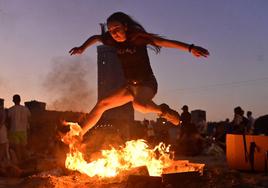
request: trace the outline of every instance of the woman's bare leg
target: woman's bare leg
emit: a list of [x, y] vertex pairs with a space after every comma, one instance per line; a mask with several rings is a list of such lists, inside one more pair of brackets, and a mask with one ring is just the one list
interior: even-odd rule
[[82, 132], [82, 136], [83, 135], [97, 123], [101, 117], [104, 112], [109, 109], [116, 107], [121, 106], [133, 100], [134, 99], [132, 95], [126, 87], [125, 87], [118, 90], [109, 96], [97, 102], [97, 103], [92, 110], [91, 110], [87, 119], [87, 122], [83, 128]]
[[133, 86], [132, 85], [131, 90], [134, 96], [133, 104], [133, 108], [138, 111], [144, 113], [152, 113], [161, 114], [161, 108], [156, 104], [152, 101], [152, 99], [154, 96], [156, 92], [151, 88], [146, 86]]
[[159, 106], [152, 101], [152, 100], [144, 102], [140, 102], [140, 101], [135, 100], [134, 99], [133, 104], [134, 109], [142, 113], [152, 113], [161, 114], [162, 112], [160, 106]]
[[140, 86], [133, 89], [133, 90], [135, 93], [135, 98], [133, 102], [133, 105], [134, 109], [140, 112], [145, 113], [155, 113], [159, 115], [175, 125], [179, 125], [180, 123], [180, 118], [178, 112], [169, 108], [169, 106], [165, 104], [158, 105], [153, 102], [152, 99], [155, 93], [154, 94], [153, 90], [149, 87]]
[[164, 118], [168, 121], [174, 124], [175, 125], [179, 125], [180, 123], [180, 118], [179, 113], [174, 110], [170, 109], [168, 105], [165, 104], [157, 105], [152, 101], [143, 102], [137, 101], [133, 101], [133, 105], [134, 109], [140, 112], [145, 113], [156, 113], [163, 118]]

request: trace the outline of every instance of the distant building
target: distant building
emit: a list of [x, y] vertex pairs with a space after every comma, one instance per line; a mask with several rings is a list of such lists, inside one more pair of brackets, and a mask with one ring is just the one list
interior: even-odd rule
[[24, 103], [27, 108], [33, 113], [34, 112], [44, 112], [46, 109], [46, 103], [37, 101], [35, 100], [31, 100], [33, 101], [29, 101]]
[[[121, 65], [118, 61], [117, 55], [115, 49], [108, 46], [102, 45], [97, 47], [98, 59], [97, 64], [98, 62], [98, 101], [105, 97], [110, 95], [110, 94], [124, 85], [125, 81]], [[118, 107], [109, 110], [104, 113], [101, 120], [106, 124], [116, 124], [116, 122], [124, 122], [127, 124], [134, 122], [134, 110], [131, 103]]]
[[196, 110], [191, 111], [191, 118], [192, 124], [193, 122], [196, 126], [197, 125], [203, 122], [206, 122], [206, 111], [198, 109]]

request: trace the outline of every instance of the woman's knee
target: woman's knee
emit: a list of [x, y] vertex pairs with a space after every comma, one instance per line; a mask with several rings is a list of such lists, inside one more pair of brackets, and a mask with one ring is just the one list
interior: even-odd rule
[[146, 103], [136, 102], [138, 101], [133, 101], [132, 104], [134, 109], [140, 112], [147, 113], [148, 110], [147, 107]]

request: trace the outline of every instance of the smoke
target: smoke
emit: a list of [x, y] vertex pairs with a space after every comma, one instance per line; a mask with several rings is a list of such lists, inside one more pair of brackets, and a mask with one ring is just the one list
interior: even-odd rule
[[52, 71], [47, 75], [44, 81], [44, 87], [51, 101], [48, 105], [49, 110], [50, 109], [62, 111], [69, 111], [84, 112], [89, 110], [89, 105], [93, 98], [94, 90], [92, 86], [92, 80], [89, 79], [92, 78], [91, 72], [92, 73], [90, 66], [92, 66], [92, 64], [88, 58], [77, 57], [73, 58], [62, 57], [53, 59]]
[[[0, 75], [0, 91], [1, 95], [6, 94], [9, 89], [8, 84], [8, 80], [3, 77]], [[4, 96], [0, 96], [0, 98], [2, 97]]]

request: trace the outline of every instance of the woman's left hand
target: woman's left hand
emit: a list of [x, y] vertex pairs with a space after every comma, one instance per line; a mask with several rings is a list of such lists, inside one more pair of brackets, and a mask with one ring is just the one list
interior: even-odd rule
[[208, 57], [209, 53], [208, 50], [203, 48], [199, 46], [193, 46], [191, 49], [191, 53], [196, 57]]

